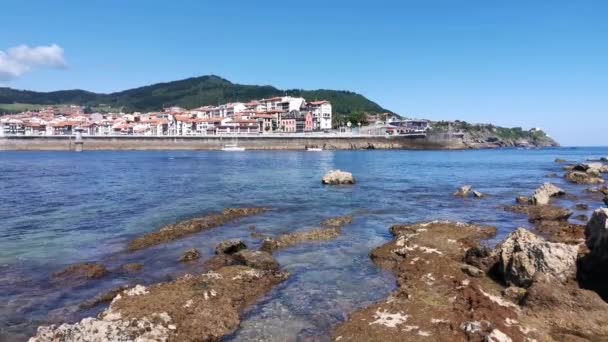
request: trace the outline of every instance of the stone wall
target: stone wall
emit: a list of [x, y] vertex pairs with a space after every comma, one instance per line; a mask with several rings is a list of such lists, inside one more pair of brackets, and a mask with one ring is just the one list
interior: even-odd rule
[[[466, 148], [461, 139], [440, 134], [424, 137], [412, 137], [392, 136], [388, 137], [364, 136], [360, 137], [344, 136], [301, 136], [297, 137], [271, 136], [260, 136], [240, 137], [236, 140], [230, 137], [213, 136], [207, 137], [141, 137], [127, 136], [111, 137], [107, 136], [89, 137], [83, 137], [83, 150], [218, 150], [227, 144], [238, 142], [238, 146], [251, 150], [303, 150], [309, 147], [318, 147], [328, 150], [379, 149], [461, 149]], [[74, 137], [58, 136], [39, 137], [23, 136], [11, 136], [9, 137], [0, 137], [0, 150], [52, 150], [69, 151], [75, 149]]]

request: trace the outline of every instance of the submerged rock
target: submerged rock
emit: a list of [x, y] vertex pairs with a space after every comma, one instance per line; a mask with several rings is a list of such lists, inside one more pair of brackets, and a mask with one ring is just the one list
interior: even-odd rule
[[355, 184], [356, 181], [352, 173], [347, 172], [339, 170], [331, 170], [326, 173], [322, 179], [322, 184], [332, 185]]
[[545, 205], [549, 204], [550, 198], [553, 197], [560, 196], [565, 194], [564, 190], [550, 183], [545, 183], [536, 190], [532, 198], [532, 203], [536, 205]]
[[96, 279], [101, 278], [105, 276], [109, 273], [107, 269], [104, 265], [93, 263], [81, 263], [79, 264], [72, 265], [61, 271], [54, 273], [54, 278], [64, 279], [81, 280], [92, 279]]
[[499, 269], [504, 280], [508, 284], [523, 287], [529, 287], [532, 283], [535, 277], [540, 274], [562, 281], [572, 278], [575, 275], [578, 247], [576, 246], [559, 243], [552, 243], [544, 240], [523, 228], [519, 228], [508, 236], [506, 240], [499, 245], [497, 249], [497, 253], [499, 261]]
[[134, 273], [139, 272], [142, 268], [143, 270], [144, 265], [139, 263], [129, 263], [121, 266], [121, 270], [124, 272], [129, 273]]
[[567, 160], [559, 158], [556, 158], [555, 161], [555, 163], [566, 163], [567, 161]]
[[321, 223], [322, 228], [311, 230], [301, 231], [280, 235], [276, 237], [268, 237], [264, 239], [261, 250], [271, 252], [293, 246], [301, 243], [313, 241], [322, 241], [334, 239], [341, 234], [343, 226], [352, 223], [353, 219], [352, 216], [344, 216], [327, 219]]
[[232, 239], [234, 240], [229, 240], [221, 242], [216, 246], [215, 250], [215, 254], [233, 254], [247, 248], [246, 244], [241, 240], [237, 239]]
[[196, 260], [200, 258], [200, 253], [197, 249], [193, 248], [188, 250], [179, 258], [179, 260], [177, 261], [184, 262], [188, 262]]
[[225, 209], [221, 214], [214, 214], [165, 226], [158, 231], [147, 234], [132, 241], [128, 246], [129, 251], [134, 251], [165, 243], [193, 234], [209, 229], [221, 226], [238, 219], [260, 214], [265, 212], [269, 209], [259, 208], [231, 208]]
[[40, 327], [30, 342], [75, 341], [216, 341], [233, 332], [238, 326], [240, 321], [239, 314], [270, 290], [274, 286], [287, 278], [286, 272], [266, 271], [243, 266], [229, 266], [197, 276], [188, 275], [173, 282], [157, 284], [149, 287], [137, 286], [121, 293], [115, 297], [109, 308], [100, 314], [98, 318], [86, 318], [77, 323]]
[[588, 210], [589, 208], [589, 206], [588, 205], [583, 203], [578, 203], [580, 204], [576, 204], [575, 208], [578, 210]]
[[531, 199], [528, 197], [522, 196], [518, 196], [516, 199], [516, 203], [521, 204], [531, 204]]

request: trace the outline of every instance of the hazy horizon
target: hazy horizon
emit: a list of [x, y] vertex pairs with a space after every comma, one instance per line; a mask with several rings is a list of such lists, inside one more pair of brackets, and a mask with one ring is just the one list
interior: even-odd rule
[[463, 3], [436, 0], [432, 1], [383, 1], [372, 3], [360, 1], [309, 2], [286, 6], [279, 1], [218, 3], [206, 1], [183, 1], [179, 6], [157, 1], [86, 3], [71, 0], [60, 3], [8, 1], [0, 17], [0, 86], [38, 91], [78, 89], [105, 93], [198, 76], [213, 74], [241, 84], [271, 85], [281, 89], [329, 89], [354, 91], [401, 115], [436, 120], [462, 120], [474, 123], [491, 123], [506, 127], [542, 128], [564, 146], [608, 146], [605, 130], [608, 121], [608, 65], [608, 45], [602, 43], [608, 33], [607, 3], [601, 1], [534, 3], [515, 1], [503, 4], [474, 1]]

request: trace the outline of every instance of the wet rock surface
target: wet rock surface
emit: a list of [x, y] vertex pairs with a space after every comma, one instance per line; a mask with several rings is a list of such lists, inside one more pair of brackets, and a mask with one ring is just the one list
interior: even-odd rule
[[509, 206], [505, 207], [505, 210], [517, 213], [526, 214], [531, 222], [542, 221], [546, 220], [555, 221], [564, 221], [568, 219], [573, 213], [573, 212], [567, 209], [559, 207], [546, 205], [539, 206], [529, 205], [517, 205], [515, 206]]
[[139, 263], [129, 263], [121, 266], [121, 271], [128, 273], [135, 273], [140, 271], [143, 269], [144, 265]]
[[303, 243], [313, 241], [322, 241], [334, 239], [340, 235], [342, 227], [353, 222], [352, 216], [344, 216], [327, 219], [321, 223], [322, 228], [304, 231], [300, 231], [292, 233], [280, 235], [276, 237], [268, 237], [264, 239], [261, 250], [271, 252], [297, 245]]
[[53, 276], [55, 279], [72, 280], [81, 280], [98, 279], [106, 276], [109, 272], [105, 266], [100, 264], [92, 263], [82, 263], [78, 264], [72, 265], [61, 271], [54, 273]]
[[[608, 339], [608, 327], [603, 324], [608, 317], [608, 306], [596, 293], [579, 288], [575, 278], [577, 246], [549, 242], [523, 229], [514, 232], [495, 250], [491, 252], [478, 246], [480, 241], [493, 235], [490, 228], [458, 223], [440, 222], [392, 227], [394, 240], [374, 250], [371, 257], [377, 265], [395, 274], [399, 288], [386, 300], [356, 312], [334, 330], [333, 337], [340, 341], [572, 341], [602, 341]], [[460, 260], [493, 260], [491, 255], [498, 255], [498, 265], [505, 268], [504, 273], [491, 277], [486, 274], [464, 272]], [[526, 288], [503, 285], [513, 279], [524, 280]]]
[[132, 241], [128, 246], [129, 251], [136, 251], [172, 241], [193, 234], [209, 229], [221, 226], [230, 222], [243, 218], [264, 213], [269, 209], [258, 207], [253, 208], [229, 208], [218, 214], [212, 214], [199, 218], [197, 218], [165, 226], [158, 231], [147, 234]]
[[322, 184], [331, 185], [344, 185], [355, 184], [356, 182], [355, 178], [352, 173], [339, 170], [330, 170], [323, 176], [322, 180]]
[[588, 172], [572, 170], [574, 171], [569, 171], [566, 175], [566, 179], [572, 183], [581, 184], [587, 184], [591, 185], [596, 184], [603, 184], [604, 180], [599, 176], [599, 174], [592, 171], [586, 171]]
[[96, 318], [86, 318], [77, 323], [46, 326], [40, 327], [35, 337], [31, 338], [30, 342], [47, 341], [216, 341], [235, 330], [239, 323], [239, 314], [247, 307], [256, 301], [274, 286], [286, 279], [287, 274], [283, 272], [262, 270], [244, 266], [230, 266], [196, 276], [188, 275], [173, 282], [156, 284], [149, 287], [139, 285], [124, 291], [114, 297], [110, 306]]
[[233, 255], [234, 259], [238, 262], [251, 267], [264, 270], [278, 270], [279, 266], [278, 262], [274, 259], [270, 253], [263, 251], [243, 250]]
[[552, 242], [560, 242], [574, 244], [581, 243], [584, 239], [584, 226], [575, 224], [568, 222], [568, 219], [572, 216], [573, 212], [564, 208], [548, 205], [517, 205], [505, 207], [505, 210], [513, 212], [527, 215], [530, 222], [534, 224], [535, 230], [545, 238]]

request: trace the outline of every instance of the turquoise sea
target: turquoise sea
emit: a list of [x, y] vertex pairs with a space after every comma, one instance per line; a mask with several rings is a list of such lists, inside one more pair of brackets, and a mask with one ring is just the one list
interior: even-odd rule
[[[512, 203], [517, 195], [529, 195], [544, 182], [550, 181], [564, 188], [571, 196], [556, 203], [574, 209], [576, 203], [589, 203], [589, 211], [575, 211], [575, 215], [589, 214], [602, 203], [584, 191], [586, 187], [564, 183], [562, 165], [553, 162], [556, 157], [577, 162], [608, 155], [608, 148], [556, 148], [533, 150], [405, 151], [246, 152], [242, 153], [185, 151], [157, 152], [0, 152], [0, 316], [0, 341], [21, 341], [32, 335], [38, 325], [62, 322], [75, 322], [102, 309], [80, 310], [79, 304], [121, 284], [147, 284], [172, 279], [185, 273], [196, 272], [200, 265], [183, 265], [176, 260], [188, 248], [197, 248], [203, 255], [202, 261], [210, 257], [217, 242], [233, 238], [244, 239], [251, 248], [259, 247], [260, 241], [251, 237], [251, 224], [261, 233], [271, 235], [313, 228], [328, 217], [353, 214], [356, 222], [344, 228], [343, 235], [332, 241], [304, 244], [276, 253], [277, 260], [292, 275], [246, 313], [240, 329], [225, 340], [244, 341], [297, 341], [311, 337], [323, 341], [333, 325], [344, 320], [350, 312], [387, 296], [395, 288], [394, 278], [374, 266], [369, 259], [370, 250], [391, 239], [388, 229], [392, 224], [442, 219], [473, 222], [499, 227], [499, 240], [518, 226], [529, 226], [526, 217], [502, 210], [501, 206]], [[263, 206], [273, 208], [270, 212], [147, 250], [131, 253], [125, 251], [126, 243], [141, 234], [155, 230], [163, 225], [232, 207]], [[51, 280], [51, 274], [71, 264], [87, 261], [104, 263], [111, 271], [130, 261], [145, 264], [142, 272], [132, 275], [115, 272], [101, 280], [73, 286]], [[319, 179], [330, 169], [342, 169], [353, 173], [359, 182], [355, 186], [335, 187], [322, 186]], [[457, 199], [452, 195], [461, 184], [469, 184], [488, 196], [483, 199]]]

